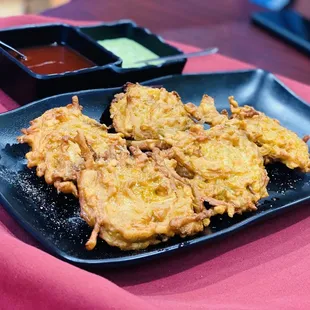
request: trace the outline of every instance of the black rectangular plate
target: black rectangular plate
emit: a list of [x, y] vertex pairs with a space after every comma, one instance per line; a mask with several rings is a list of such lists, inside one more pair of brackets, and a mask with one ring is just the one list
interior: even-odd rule
[[[87, 251], [84, 246], [90, 234], [91, 230], [79, 216], [79, 205], [77, 200], [69, 195], [57, 194], [53, 187], [45, 184], [42, 178], [37, 177], [34, 170], [30, 170], [26, 168], [25, 154], [29, 148], [25, 145], [17, 144], [16, 138], [20, 133], [20, 129], [28, 126], [29, 121], [39, 116], [48, 109], [65, 105], [71, 102], [72, 93], [48, 98], [0, 115], [0, 200], [8, 212], [52, 254], [72, 263], [85, 267], [118, 265], [148, 259], [200, 243], [205, 243], [230, 234], [250, 224], [293, 207], [310, 198], [310, 175], [291, 170], [280, 164], [275, 164], [268, 166], [270, 181], [268, 188], [270, 196], [260, 202], [259, 211], [236, 216], [232, 219], [225, 216], [213, 218], [211, 226], [202, 233], [193, 237], [184, 239], [174, 238], [165, 243], [150, 247], [146, 250], [126, 252], [109, 246], [103, 241], [99, 241], [94, 251]], [[146, 85], [161, 85], [170, 90], [176, 90], [181, 96], [184, 102], [199, 103], [202, 95], [206, 93], [216, 98], [216, 104], [219, 109], [228, 108], [227, 97], [233, 94], [241, 104], [249, 104], [270, 116], [279, 119], [284, 126], [294, 131], [300, 136], [310, 133], [310, 107], [304, 102], [298, 98], [271, 74], [261, 70], [251, 70], [245, 71], [169, 76], [145, 82]], [[115, 93], [120, 92], [120, 88], [84, 91], [77, 93], [84, 108], [84, 114], [99, 120], [103, 111], [107, 109]]]

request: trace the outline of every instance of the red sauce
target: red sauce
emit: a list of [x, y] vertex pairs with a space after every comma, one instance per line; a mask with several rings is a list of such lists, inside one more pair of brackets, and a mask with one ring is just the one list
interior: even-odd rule
[[22, 60], [22, 63], [28, 67], [32, 71], [38, 74], [47, 75], [49, 74], [62, 73], [96, 66], [96, 64], [80, 54], [70, 48], [66, 46], [58, 45], [51, 45], [22, 48], [18, 50], [27, 57], [27, 60]]

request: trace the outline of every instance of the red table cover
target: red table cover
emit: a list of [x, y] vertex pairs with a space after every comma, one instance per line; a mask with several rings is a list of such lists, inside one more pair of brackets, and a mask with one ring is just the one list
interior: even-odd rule
[[[308, 268], [310, 260], [310, 208], [306, 204], [289, 212], [245, 229], [225, 239], [134, 266], [99, 271], [94, 273], [83, 270], [57, 259], [41, 250], [37, 242], [29, 235], [0, 207], [0, 309], [88, 309], [155, 309], [159, 307], [165, 309], [310, 309], [310, 269]], [[219, 55], [214, 55], [189, 60], [184, 72], [220, 71], [252, 68], [248, 64]], [[52, 22], [56, 19], [29, 15], [0, 19], [0, 27], [7, 27], [24, 24]], [[283, 77], [279, 78], [302, 98], [310, 102], [310, 87]], [[17, 104], [0, 91], [0, 112], [16, 108]], [[172, 43], [187, 52], [197, 50], [197, 48], [178, 43]], [[64, 21], [73, 24], [83, 24], [83, 22]]]

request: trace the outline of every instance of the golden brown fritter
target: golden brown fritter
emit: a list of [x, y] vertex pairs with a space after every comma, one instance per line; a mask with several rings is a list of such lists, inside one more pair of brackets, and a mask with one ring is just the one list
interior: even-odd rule
[[[118, 134], [107, 133], [107, 127], [82, 114], [77, 98], [73, 96], [73, 103], [63, 107], [49, 110], [33, 121], [28, 129], [23, 129], [18, 141], [30, 144], [31, 150], [27, 155], [28, 167], [37, 167], [37, 176], [44, 176], [47, 184], [54, 184], [58, 191], [74, 194], [79, 197], [81, 217], [94, 229], [85, 247], [91, 251], [96, 245], [98, 236], [112, 246], [116, 246], [123, 250], [138, 250], [165, 241], [176, 235], [183, 237], [194, 235], [202, 231], [204, 227], [209, 225], [212, 216], [225, 213], [231, 216], [256, 209], [257, 202], [268, 195], [266, 188], [269, 180], [263, 162], [281, 161], [291, 168], [298, 168], [306, 172], [310, 171], [309, 155], [306, 143], [310, 136], [299, 139], [297, 135], [281, 126], [278, 121], [271, 118], [249, 106], [239, 107], [233, 97], [229, 97], [232, 114], [230, 120], [226, 111], [220, 113], [216, 110], [213, 99], [207, 95], [203, 96], [200, 106], [196, 106], [191, 103], [184, 105], [176, 92], [169, 92], [163, 88], [159, 89], [129, 83], [124, 93], [116, 95], [110, 110], [114, 126]], [[211, 129], [206, 130], [196, 122], [211, 124]], [[134, 140], [127, 141], [127, 145], [131, 145], [128, 152], [123, 136]], [[153, 150], [143, 154], [142, 150]], [[204, 201], [209, 204], [208, 209], [204, 205]]]
[[148, 156], [137, 149], [131, 147], [132, 155], [120, 161], [115, 160], [93, 163], [89, 162], [88, 167], [80, 172], [78, 178], [78, 185], [81, 210], [81, 215], [93, 229], [92, 235], [86, 245], [88, 250], [92, 250], [96, 245], [98, 235], [110, 245], [118, 247], [123, 250], [139, 250], [166, 240], [175, 235], [179, 235], [183, 237], [195, 234], [203, 230], [203, 226], [209, 224], [209, 218], [213, 212], [204, 209], [201, 205], [197, 205], [193, 196], [191, 187], [184, 183], [181, 177], [177, 176], [171, 166], [175, 164], [174, 160], [157, 162], [156, 150], [152, 155], [154, 159]]
[[285, 164], [288, 168], [293, 169], [298, 168], [304, 172], [310, 172], [310, 167], [309, 150], [306, 143], [308, 140], [306, 136], [304, 140], [300, 138], [293, 132], [288, 129], [281, 126], [279, 121], [271, 118], [249, 106], [239, 107], [237, 102], [232, 95], [229, 99], [233, 119], [229, 122], [235, 122], [237, 126], [246, 132], [249, 139], [258, 145], [261, 153], [265, 158], [267, 163], [275, 161], [279, 161]]
[[116, 131], [124, 134], [128, 138], [132, 138], [136, 140], [155, 139], [159, 139], [168, 134], [172, 134], [180, 130], [182, 131], [191, 127], [194, 123], [189, 114], [186, 110], [179, 96], [175, 91], [169, 92], [163, 88], [154, 88], [128, 83], [124, 93], [117, 94], [112, 102], [110, 109], [111, 117], [113, 120], [113, 125]]
[[51, 109], [47, 111], [41, 116], [30, 122], [31, 126], [27, 129], [22, 129], [23, 135], [17, 138], [20, 143], [28, 143], [32, 150], [25, 155], [28, 160], [28, 168], [36, 167], [37, 176], [44, 176], [47, 184], [54, 184], [58, 191], [66, 193], [72, 193], [77, 196], [77, 190], [75, 184], [77, 174], [85, 165], [85, 160], [81, 154], [80, 145], [75, 141], [78, 131], [82, 131], [86, 138], [87, 144], [92, 148], [95, 158], [108, 158], [112, 146], [115, 151], [121, 153], [126, 151], [126, 141], [122, 139], [120, 134], [108, 134], [106, 126], [100, 124], [94, 120], [82, 114], [82, 107], [79, 105], [77, 97], [73, 97], [73, 103], [63, 107]]
[[189, 183], [192, 187], [197, 198], [208, 202], [213, 208], [216, 213], [221, 213], [227, 212], [230, 217], [235, 213], [240, 213], [251, 210], [256, 210], [256, 203], [262, 198], [268, 196], [266, 188], [269, 179], [263, 163], [263, 158], [260, 153], [258, 147], [248, 139], [244, 132], [235, 129], [235, 127], [225, 124], [215, 126], [209, 130], [204, 130], [202, 126], [198, 125], [193, 126], [189, 131], [183, 132], [179, 132], [165, 140], [172, 145], [171, 150], [163, 151], [168, 156], [177, 160], [179, 166], [176, 171], [184, 176], [189, 178]]
[[219, 113], [216, 109], [213, 98], [204, 95], [199, 107], [192, 104], [186, 105], [187, 111], [198, 120], [213, 126], [226, 123], [239, 129], [245, 131], [249, 139], [253, 142], [258, 145], [261, 153], [264, 157], [266, 164], [275, 161], [279, 161], [283, 163], [288, 167], [292, 169], [298, 168], [304, 172], [309, 172], [310, 168], [309, 151], [306, 142], [309, 140], [307, 136], [301, 139], [293, 132], [281, 126], [278, 120], [271, 118], [249, 106], [239, 107], [237, 102], [232, 95], [229, 99], [232, 114], [232, 118], [229, 119], [226, 111]]

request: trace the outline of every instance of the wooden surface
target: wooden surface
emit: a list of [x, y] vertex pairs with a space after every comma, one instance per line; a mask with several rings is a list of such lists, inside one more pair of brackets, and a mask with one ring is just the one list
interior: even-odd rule
[[[132, 20], [169, 40], [174, 40], [204, 48], [218, 45], [221, 54], [236, 58], [253, 64], [258, 67], [287, 76], [305, 83], [310, 84], [310, 58], [273, 36], [250, 23], [250, 13], [259, 10], [257, 6], [250, 4], [248, 0], [219, 0], [215, 1], [207, 0], [121, 0], [114, 1], [105, 0], [73, 0], [68, 4], [58, 8], [45, 11], [42, 15], [82, 20], [110, 21], [127, 18]], [[310, 0], [300, 0], [296, 2], [295, 9], [301, 11], [303, 15], [310, 17]]]

